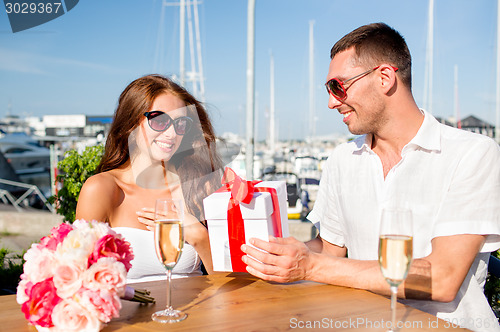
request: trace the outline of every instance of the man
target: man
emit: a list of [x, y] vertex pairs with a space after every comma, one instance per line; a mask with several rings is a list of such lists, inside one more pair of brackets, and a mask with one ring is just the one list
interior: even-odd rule
[[308, 219], [320, 226], [319, 237], [305, 244], [293, 238], [271, 238], [269, 242], [253, 239], [249, 243], [268, 252], [268, 254], [243, 244], [242, 249], [248, 256], [243, 257], [249, 273], [266, 280], [288, 282], [303, 279], [368, 290], [389, 296], [389, 286], [382, 276], [378, 263], [378, 240], [380, 212], [383, 207], [391, 205], [409, 206], [413, 211], [414, 234], [414, 258], [406, 281], [399, 286], [398, 295], [405, 303], [470, 329], [496, 331], [500, 329], [483, 293], [489, 253], [500, 248], [500, 148], [491, 138], [442, 125], [430, 114], [418, 108], [411, 93], [411, 57], [404, 38], [396, 31], [382, 22], [358, 28], [339, 40], [331, 50], [331, 60], [326, 84], [329, 95], [329, 108], [338, 110], [351, 133], [363, 136], [337, 147], [328, 160], [322, 176], [318, 197]]

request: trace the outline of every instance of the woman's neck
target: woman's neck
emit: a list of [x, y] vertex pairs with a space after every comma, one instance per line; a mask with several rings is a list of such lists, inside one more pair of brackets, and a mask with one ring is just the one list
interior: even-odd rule
[[127, 168], [128, 178], [128, 182], [133, 183], [145, 189], [163, 189], [171, 185], [170, 182], [174, 182], [177, 177], [174, 173], [171, 165], [166, 162], [153, 160], [147, 156], [138, 156], [132, 160], [131, 159]]

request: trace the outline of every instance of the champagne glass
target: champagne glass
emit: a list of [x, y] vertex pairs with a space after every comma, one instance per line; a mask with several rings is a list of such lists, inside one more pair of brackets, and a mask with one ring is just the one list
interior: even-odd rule
[[167, 286], [166, 309], [156, 312], [152, 316], [152, 320], [162, 323], [172, 323], [184, 320], [188, 315], [181, 311], [173, 309], [171, 305], [171, 279], [172, 271], [180, 258], [184, 243], [184, 235], [183, 231], [184, 213], [182, 202], [180, 199], [157, 199], [155, 207], [155, 231], [154, 235], [155, 239], [155, 247], [158, 258], [166, 269], [167, 277]]
[[412, 213], [410, 209], [402, 208], [387, 208], [382, 210], [379, 240], [379, 252], [378, 254], [381, 271], [384, 277], [390, 286], [391, 292], [391, 311], [392, 317], [391, 331], [396, 331], [396, 306], [398, 286], [406, 279], [413, 255], [413, 240]]

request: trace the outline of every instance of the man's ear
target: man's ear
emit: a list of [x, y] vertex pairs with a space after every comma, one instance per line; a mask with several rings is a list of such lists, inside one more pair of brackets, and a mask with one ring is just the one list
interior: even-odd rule
[[387, 94], [392, 94], [397, 85], [397, 81], [396, 72], [397, 69], [387, 64], [382, 64], [384, 65], [380, 65], [379, 70], [380, 71], [379, 75], [380, 85], [382, 88], [384, 93]]

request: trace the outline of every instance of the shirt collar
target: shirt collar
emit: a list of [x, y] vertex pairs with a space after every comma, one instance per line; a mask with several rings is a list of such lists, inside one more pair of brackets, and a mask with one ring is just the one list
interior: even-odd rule
[[357, 147], [353, 150], [361, 152], [362, 150], [369, 151], [371, 150], [372, 136], [371, 134], [366, 134], [356, 137], [353, 141]]
[[421, 109], [421, 111], [424, 115], [424, 120], [422, 124], [414, 138], [407, 144], [403, 150], [407, 147], [412, 146], [417, 146], [429, 151], [441, 151], [440, 126], [438, 121], [430, 114], [424, 110]]
[[[407, 149], [412, 146], [420, 147], [426, 150], [433, 151], [440, 151], [441, 147], [440, 132], [440, 125], [438, 121], [430, 114], [426, 110], [420, 109], [424, 116], [424, 119], [422, 124], [414, 138], [403, 148], [403, 151]], [[355, 151], [362, 151], [360, 150], [370, 151], [373, 137], [372, 134], [367, 134], [360, 136], [354, 140], [356, 146]]]

